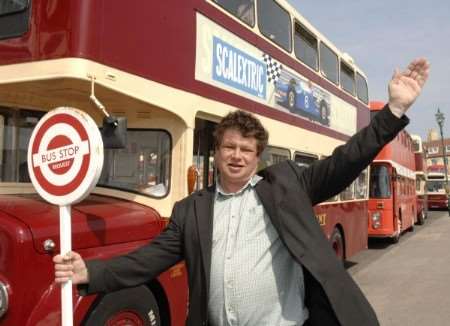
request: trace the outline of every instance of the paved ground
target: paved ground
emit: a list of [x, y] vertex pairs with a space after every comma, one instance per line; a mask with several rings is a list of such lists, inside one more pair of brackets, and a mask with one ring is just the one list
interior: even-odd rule
[[416, 226], [414, 232], [408, 232], [403, 235], [399, 243], [395, 245], [385, 241], [369, 241], [369, 249], [353, 257], [347, 265], [349, 271], [360, 286], [377, 313], [379, 319], [382, 326], [412, 326], [416, 325], [437, 326], [445, 326], [450, 325], [450, 218], [447, 212], [441, 211], [432, 211], [424, 226]]

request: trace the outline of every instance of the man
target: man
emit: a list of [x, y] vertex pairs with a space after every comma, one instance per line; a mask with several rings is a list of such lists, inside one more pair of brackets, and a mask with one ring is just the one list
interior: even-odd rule
[[401, 73], [396, 71], [389, 85], [389, 103], [372, 121], [370, 125], [351, 138], [348, 143], [337, 148], [329, 158], [316, 162], [307, 168], [299, 167], [291, 161], [285, 161], [256, 173], [259, 157], [267, 142], [268, 135], [257, 119], [247, 113], [239, 111], [230, 114], [223, 119], [215, 132], [216, 150], [215, 160], [220, 174], [217, 186], [197, 192], [175, 204], [169, 225], [164, 232], [149, 244], [130, 254], [105, 261], [85, 261], [76, 253], [54, 257], [56, 282], [61, 283], [71, 279], [79, 288], [82, 294], [112, 291], [145, 283], [182, 259], [186, 260], [189, 282], [189, 311], [187, 325], [197, 326], [202, 325], [222, 326], [229, 325], [265, 326], [306, 325], [328, 326], [333, 325], [358, 326], [378, 325], [376, 315], [356, 284], [338, 261], [314, 216], [313, 206], [345, 189], [373, 159], [385, 144], [409, 123], [404, 114], [419, 94], [428, 76], [429, 65], [425, 59], [416, 59]]

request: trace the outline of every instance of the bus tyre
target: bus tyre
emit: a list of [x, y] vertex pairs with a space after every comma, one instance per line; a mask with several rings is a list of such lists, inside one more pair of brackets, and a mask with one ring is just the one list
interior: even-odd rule
[[418, 219], [417, 224], [419, 225], [423, 225], [425, 223], [426, 215], [424, 210], [422, 209], [418, 216]]
[[415, 227], [415, 222], [414, 213], [411, 219], [411, 225], [409, 229], [409, 232], [413, 232]]
[[138, 286], [140, 287], [131, 288], [109, 293], [99, 298], [90, 312], [82, 325], [87, 326], [96, 326], [100, 325], [117, 326], [121, 325], [134, 326], [140, 325], [151, 326], [161, 326], [161, 322], [157, 303], [151, 291], [145, 286]]
[[396, 221], [396, 228], [394, 236], [391, 238], [392, 242], [393, 243], [397, 243], [399, 242], [402, 228], [402, 223], [400, 218], [397, 218]]
[[330, 238], [330, 242], [334, 251], [336, 255], [340, 261], [344, 262], [345, 258], [345, 252], [344, 241], [341, 233], [339, 229], [338, 228], [334, 228], [334, 230]]

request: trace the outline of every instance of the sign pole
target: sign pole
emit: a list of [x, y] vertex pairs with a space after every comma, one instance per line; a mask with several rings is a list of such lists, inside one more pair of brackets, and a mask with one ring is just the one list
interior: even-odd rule
[[[65, 206], [59, 206], [60, 216], [60, 241], [61, 255], [63, 256], [71, 251], [71, 208], [70, 204]], [[73, 326], [73, 316], [72, 293], [72, 281], [70, 280], [61, 285], [61, 297], [62, 319], [62, 326]]]
[[[38, 194], [49, 203], [59, 206], [60, 228], [60, 254], [63, 256], [72, 251], [71, 218], [71, 206], [81, 201], [88, 196], [97, 183], [101, 174], [104, 158], [102, 137], [95, 121], [85, 112], [73, 108], [61, 107], [49, 112], [41, 118], [32, 133], [28, 148], [28, 170], [31, 181]], [[61, 326], [73, 326], [73, 282], [71, 280], [61, 284]]]

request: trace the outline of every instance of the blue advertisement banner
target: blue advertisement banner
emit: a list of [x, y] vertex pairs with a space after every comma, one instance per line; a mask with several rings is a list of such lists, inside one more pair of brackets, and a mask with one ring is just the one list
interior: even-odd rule
[[247, 54], [227, 43], [215, 36], [213, 38], [213, 65], [212, 69], [213, 79], [234, 88], [260, 98], [266, 99], [267, 68], [265, 63]]

